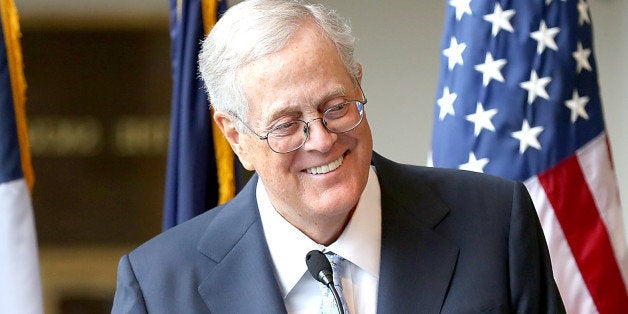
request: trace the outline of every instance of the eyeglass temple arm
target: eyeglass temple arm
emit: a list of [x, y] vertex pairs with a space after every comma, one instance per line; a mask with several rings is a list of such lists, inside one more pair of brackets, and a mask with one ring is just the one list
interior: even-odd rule
[[260, 135], [255, 131], [245, 122], [236, 114], [232, 112], [229, 112], [229, 114], [235, 118], [243, 124], [248, 130], [254, 134], [261, 140], [267, 140], [268, 138], [268, 136], [264, 136]]

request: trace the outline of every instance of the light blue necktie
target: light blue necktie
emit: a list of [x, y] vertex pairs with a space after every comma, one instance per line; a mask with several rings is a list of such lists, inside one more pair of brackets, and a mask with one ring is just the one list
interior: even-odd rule
[[[342, 281], [342, 270], [341, 264], [344, 259], [340, 256], [332, 252], [326, 252], [325, 255], [328, 259], [332, 267], [333, 275], [334, 285], [339, 295], [345, 314], [350, 314], [343, 292]], [[323, 285], [320, 286], [323, 290], [323, 299], [321, 303], [321, 313], [326, 314], [337, 314], [338, 310], [331, 290]]]

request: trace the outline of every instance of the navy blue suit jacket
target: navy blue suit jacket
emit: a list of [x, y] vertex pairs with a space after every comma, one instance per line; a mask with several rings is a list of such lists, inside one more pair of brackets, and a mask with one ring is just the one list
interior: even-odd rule
[[[564, 308], [553, 277], [546, 243], [530, 197], [522, 184], [490, 176], [461, 171], [421, 167], [397, 164], [374, 153], [373, 158], [381, 189], [382, 215], [382, 244], [377, 313], [564, 313]], [[242, 191], [231, 201], [159, 235], [122, 258], [119, 265], [117, 289], [112, 313], [286, 313], [265, 239], [255, 197], [256, 175]]]

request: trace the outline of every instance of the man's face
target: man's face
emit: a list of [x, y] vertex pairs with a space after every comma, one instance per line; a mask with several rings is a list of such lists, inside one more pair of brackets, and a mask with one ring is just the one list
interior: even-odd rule
[[[289, 154], [277, 154], [270, 149], [266, 142], [249, 133], [240, 133], [236, 151], [245, 167], [258, 173], [264, 184], [271, 200], [277, 211], [286, 219], [306, 234], [310, 233], [313, 228], [323, 229], [327, 223], [343, 225], [357, 203], [367, 181], [372, 151], [372, 140], [370, 128], [365, 118], [359, 126], [350, 132], [339, 134], [330, 133], [323, 126], [320, 120], [311, 123], [309, 140], [299, 149]], [[249, 124], [259, 135], [265, 135], [268, 130], [279, 123], [297, 119], [308, 121], [321, 117], [327, 105], [345, 100], [363, 100], [361, 92], [347, 72], [333, 43], [325, 37], [314, 24], [306, 23], [282, 50], [246, 66], [238, 72], [238, 78], [242, 83], [249, 102]], [[328, 165], [341, 159], [340, 167], [326, 173], [316, 174], [308, 173], [307, 169]]]

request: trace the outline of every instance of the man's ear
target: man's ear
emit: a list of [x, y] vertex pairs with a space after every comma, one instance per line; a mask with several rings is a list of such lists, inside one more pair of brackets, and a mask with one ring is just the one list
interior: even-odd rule
[[234, 153], [238, 156], [240, 161], [244, 168], [251, 171], [254, 170], [251, 163], [249, 162], [248, 153], [250, 149], [246, 149], [245, 142], [242, 141], [242, 135], [237, 127], [237, 122], [234, 117], [230, 115], [223, 112], [214, 112], [213, 116], [214, 120], [221, 131], [229, 143]]
[[362, 69], [362, 65], [358, 62], [356, 63], [357, 73], [357, 78], [356, 78], [359, 84], [361, 84], [363, 74]]

